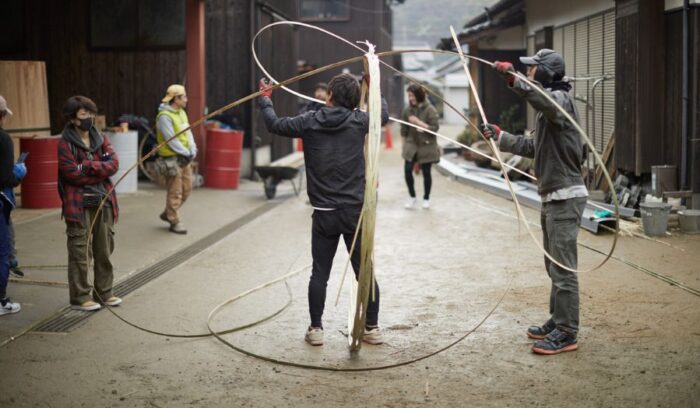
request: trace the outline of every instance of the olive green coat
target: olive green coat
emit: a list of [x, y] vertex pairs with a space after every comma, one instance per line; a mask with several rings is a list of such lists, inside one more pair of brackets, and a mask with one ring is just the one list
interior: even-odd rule
[[[403, 139], [402, 154], [403, 159], [407, 161], [415, 161], [421, 164], [430, 163], [437, 163], [440, 159], [440, 150], [436, 140], [436, 136], [409, 126], [402, 124], [400, 130]], [[429, 125], [428, 129], [435, 132], [439, 129], [438, 114], [435, 108], [427, 100], [414, 107], [410, 106], [405, 109], [402, 115], [402, 120], [408, 122], [409, 116], [414, 115], [424, 122]]]

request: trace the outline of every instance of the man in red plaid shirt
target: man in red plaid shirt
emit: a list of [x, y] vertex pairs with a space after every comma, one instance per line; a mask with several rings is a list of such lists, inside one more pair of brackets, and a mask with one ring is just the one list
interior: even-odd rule
[[[112, 294], [113, 276], [113, 268], [110, 257], [114, 249], [114, 224], [118, 216], [117, 200], [109, 177], [115, 174], [119, 167], [118, 159], [111, 144], [94, 126], [97, 107], [93, 101], [83, 96], [73, 96], [66, 101], [63, 113], [68, 122], [62, 133], [62, 138], [58, 146], [59, 170], [59, 191], [63, 202], [62, 215], [66, 222], [66, 228], [68, 252], [68, 278], [71, 308], [79, 310], [89, 311], [101, 309], [101, 304], [109, 306], [118, 306], [123, 301]], [[94, 289], [88, 283], [88, 257], [87, 246], [89, 230], [94, 220], [91, 247], [94, 260]], [[99, 202], [111, 192], [102, 210], [98, 211]]]

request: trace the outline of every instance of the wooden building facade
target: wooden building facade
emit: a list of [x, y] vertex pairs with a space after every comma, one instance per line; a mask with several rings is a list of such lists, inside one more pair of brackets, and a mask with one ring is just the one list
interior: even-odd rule
[[[593, 0], [586, 2], [563, 0], [554, 3], [543, 0], [499, 0], [487, 12], [469, 21], [459, 35], [462, 40], [469, 43], [471, 53], [489, 60], [502, 59], [517, 61], [517, 56], [545, 47], [559, 51], [566, 60], [568, 76], [579, 77], [573, 88], [581, 117], [581, 124], [593, 138], [597, 151], [603, 152], [614, 132], [613, 166], [619, 171], [644, 182], [650, 180], [651, 166], [662, 165], [677, 166], [678, 189], [694, 191], [694, 204], [700, 201], [700, 0], [688, 0], [688, 33], [687, 134], [683, 132], [683, 103], [684, 97], [683, 74], [683, 0]], [[489, 112], [489, 105], [509, 97], [508, 91], [497, 83], [484, 72], [482, 68], [471, 68], [489, 118], [496, 118], [497, 112]], [[490, 55], [485, 42], [507, 42], [512, 35], [513, 25], [524, 24], [520, 41], [527, 50]], [[585, 78], [606, 78], [593, 91], [593, 82]], [[441, 47], [452, 48], [451, 38], [444, 38]], [[534, 116], [529, 111], [528, 126], [532, 126]], [[517, 15], [524, 12], [524, 19]]]
[[619, 169], [638, 176], [650, 174], [652, 165], [671, 165], [678, 167], [678, 188], [692, 190], [697, 196], [700, 192], [700, 4], [693, 0], [687, 9], [689, 50], [688, 61], [688, 117], [687, 134], [683, 135], [682, 124], [683, 92], [683, 15], [682, 2], [663, 0], [617, 0], [616, 5], [616, 18], [617, 40], [616, 59], [621, 62], [617, 67], [617, 114], [616, 162]]
[[[334, 33], [354, 43], [367, 40], [376, 46], [376, 52], [392, 50], [392, 12], [388, 1], [380, 0], [336, 0], [329, 2], [314, 0], [297, 0], [300, 21], [315, 25]], [[308, 67], [317, 67], [361, 55], [359, 50], [316, 31], [301, 29], [299, 33], [299, 54], [300, 62]], [[382, 78], [381, 91], [388, 101], [390, 113], [394, 116], [400, 115], [403, 105], [403, 80], [384, 66], [381, 71]], [[314, 86], [319, 82], [327, 82], [335, 75], [341, 72], [343, 68], [326, 72], [300, 82], [300, 91], [311, 96]], [[401, 69], [400, 56], [382, 58], [395, 68]], [[352, 74], [359, 75], [363, 70], [362, 63], [345, 66]]]

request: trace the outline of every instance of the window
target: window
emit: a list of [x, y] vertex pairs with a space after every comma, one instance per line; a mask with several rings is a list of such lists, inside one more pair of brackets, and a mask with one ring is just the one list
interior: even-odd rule
[[299, 13], [301, 20], [308, 21], [331, 20], [350, 20], [349, 3], [350, 0], [300, 0]]
[[90, 46], [94, 48], [115, 49], [176, 49], [185, 47], [185, 9], [184, 0], [90, 0]]

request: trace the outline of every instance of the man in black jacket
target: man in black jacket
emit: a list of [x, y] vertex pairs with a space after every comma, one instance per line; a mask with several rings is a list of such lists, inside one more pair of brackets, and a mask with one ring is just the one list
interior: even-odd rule
[[14, 148], [10, 136], [2, 128], [6, 117], [12, 115], [12, 111], [7, 106], [6, 100], [0, 95], [0, 316], [19, 312], [21, 308], [20, 303], [12, 302], [6, 294], [6, 290], [9, 278], [11, 245], [9, 231], [10, 214], [15, 205], [13, 189], [19, 184], [28, 171], [24, 163], [14, 163]]
[[[365, 178], [365, 138], [369, 128], [369, 115], [357, 109], [360, 99], [360, 87], [358, 82], [351, 74], [340, 74], [329, 82], [326, 105], [315, 111], [309, 111], [295, 117], [278, 118], [274, 110], [268, 85], [261, 79], [260, 88], [263, 92], [258, 102], [268, 132], [287, 137], [301, 137], [303, 142], [309, 200], [314, 209], [312, 227], [312, 250], [313, 264], [308, 294], [311, 323], [304, 338], [310, 345], [319, 346], [323, 344], [323, 333], [322, 318], [326, 294], [326, 288], [339, 239], [342, 235], [349, 252], [364, 200]], [[378, 325], [379, 289], [375, 281], [375, 298], [368, 303], [364, 341], [370, 344], [379, 344], [383, 343]], [[360, 234], [350, 258], [356, 277], [359, 273], [360, 259]], [[388, 121], [386, 101], [382, 100], [382, 126]]]
[[[581, 167], [585, 153], [584, 145], [578, 132], [557, 107], [531, 86], [510, 74], [513, 69], [512, 63], [496, 61], [495, 69], [504, 76], [512, 90], [530, 104], [537, 112], [535, 137], [532, 139], [502, 131], [497, 125], [484, 124], [483, 134], [497, 141], [501, 150], [534, 159], [535, 174], [542, 203], [541, 218], [544, 248], [556, 261], [570, 269], [577, 269], [577, 235], [582, 213], [586, 204], [588, 193], [581, 174]], [[526, 334], [535, 341], [532, 348], [533, 352], [547, 355], [576, 350], [579, 325], [579, 290], [577, 274], [560, 267], [545, 257], [545, 265], [552, 282], [549, 312], [551, 317], [541, 326], [531, 326]], [[562, 56], [550, 49], [542, 49], [531, 57], [520, 57], [521, 62], [526, 65], [528, 78], [539, 84], [545, 92], [573, 118], [578, 121], [578, 114], [570, 90], [570, 84], [564, 81], [565, 65]]]

